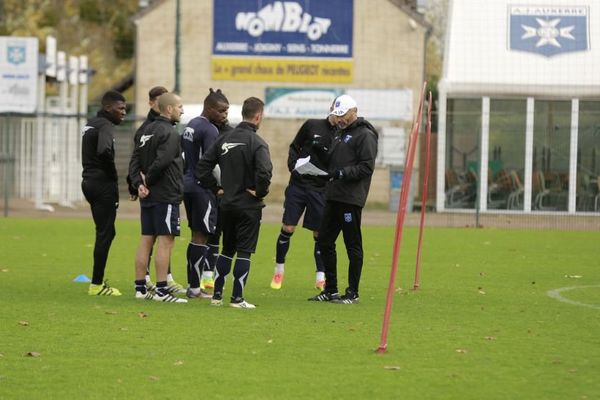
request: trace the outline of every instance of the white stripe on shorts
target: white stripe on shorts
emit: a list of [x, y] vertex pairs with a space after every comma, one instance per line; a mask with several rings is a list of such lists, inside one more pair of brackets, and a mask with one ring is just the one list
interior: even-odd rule
[[172, 233], [171, 224], [172, 206], [173, 205], [169, 204], [167, 210], [167, 216], [166, 214], [165, 222], [169, 231], [169, 233]]
[[209, 224], [209, 218], [211, 213], [212, 207], [212, 206], [209, 200], [207, 210], [204, 216], [203, 220], [205, 227], [207, 230], [207, 232], [210, 232], [212, 230], [210, 225]]

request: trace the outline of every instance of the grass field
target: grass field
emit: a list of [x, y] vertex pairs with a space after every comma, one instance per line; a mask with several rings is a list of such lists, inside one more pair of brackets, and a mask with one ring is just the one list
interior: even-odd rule
[[[112, 285], [125, 292], [121, 298], [89, 297], [86, 284], [71, 282], [79, 274], [91, 275], [93, 228], [91, 220], [25, 219], [2, 219], [0, 229], [0, 399], [322, 399], [600, 399], [600, 279], [598, 247], [600, 232], [564, 232], [488, 229], [430, 229], [425, 232], [421, 290], [411, 291], [417, 230], [407, 227], [401, 256], [395, 301], [392, 314], [387, 355], [374, 354], [379, 341], [392, 250], [393, 228], [364, 227], [365, 264], [361, 286], [361, 303], [356, 305], [319, 304], [305, 301], [313, 294], [312, 239], [307, 231], [298, 232], [293, 238], [282, 291], [270, 290], [274, 245], [279, 226], [271, 224], [262, 227], [258, 253], [254, 256], [246, 297], [259, 307], [254, 311], [212, 307], [203, 299], [180, 305], [133, 300], [133, 255], [137, 244], [139, 227], [137, 221], [119, 221], [106, 273]], [[187, 235], [176, 243], [173, 262], [176, 279], [185, 281], [184, 262]], [[547, 295], [548, 290], [584, 286], [559, 292], [562, 302]], [[346, 281], [346, 258], [340, 257], [340, 282]]]

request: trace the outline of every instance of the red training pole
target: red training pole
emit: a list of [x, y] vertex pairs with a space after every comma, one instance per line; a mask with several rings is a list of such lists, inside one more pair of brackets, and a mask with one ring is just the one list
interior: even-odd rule
[[426, 128], [426, 138], [425, 173], [423, 181], [423, 189], [421, 205], [420, 226], [419, 231], [416, 261], [415, 279], [414, 282], [413, 290], [417, 290], [420, 285], [420, 268], [421, 258], [422, 240], [424, 228], [425, 214], [426, 204], [428, 192], [428, 181], [430, 169], [430, 153], [431, 131], [432, 101], [432, 95], [429, 91], [428, 102], [428, 108]]
[[401, 242], [409, 190], [412, 171], [412, 165], [414, 161], [414, 155], [416, 147], [416, 136], [418, 133], [421, 119], [426, 83], [425, 81], [420, 97], [418, 111], [416, 119], [413, 124], [413, 128], [409, 139], [409, 143], [402, 185], [396, 224], [396, 228], [390, 277], [386, 299], [380, 344], [376, 351], [379, 353], [385, 353], [387, 349], [387, 337], [395, 284]]

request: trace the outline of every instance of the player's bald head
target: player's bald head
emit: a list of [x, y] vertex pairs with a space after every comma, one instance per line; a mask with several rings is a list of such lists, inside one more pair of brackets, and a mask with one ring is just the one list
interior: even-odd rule
[[175, 94], [173, 93], [165, 93], [161, 95], [160, 95], [158, 99], [158, 106], [161, 113], [166, 113], [168, 110], [168, 106], [176, 107], [180, 104], [181, 100], [181, 98]]

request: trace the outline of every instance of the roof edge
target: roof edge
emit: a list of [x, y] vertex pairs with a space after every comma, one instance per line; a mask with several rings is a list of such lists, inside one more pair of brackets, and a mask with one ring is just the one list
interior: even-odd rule
[[131, 19], [135, 24], [140, 19], [146, 15], [153, 11], [168, 0], [153, 0], [151, 4], [141, 10], [133, 16], [132, 15]]
[[387, 0], [392, 4], [404, 12], [422, 26], [428, 30], [431, 30], [432, 28], [431, 24], [426, 21], [424, 15], [419, 13], [411, 7], [407, 5], [405, 0]]

